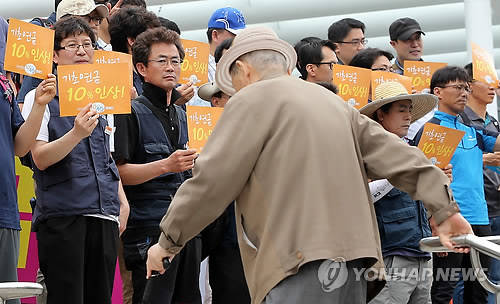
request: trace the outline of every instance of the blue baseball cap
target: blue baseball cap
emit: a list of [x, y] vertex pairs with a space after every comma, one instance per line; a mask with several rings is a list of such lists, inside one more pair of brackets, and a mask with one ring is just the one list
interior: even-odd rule
[[245, 19], [242, 13], [237, 9], [230, 7], [223, 7], [225, 8], [220, 8], [215, 11], [210, 18], [208, 24], [208, 28], [224, 29], [236, 35], [242, 30], [246, 28]]

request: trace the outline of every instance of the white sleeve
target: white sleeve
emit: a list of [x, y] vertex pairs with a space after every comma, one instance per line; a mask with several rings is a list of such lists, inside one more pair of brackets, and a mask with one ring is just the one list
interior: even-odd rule
[[109, 140], [110, 152], [115, 152], [114, 139], [115, 128], [114, 125], [114, 115], [112, 114], [107, 114], [106, 116], [107, 124], [111, 129], [112, 130], [110, 134], [109, 135]]
[[[43, 117], [39, 133], [37, 136], [36, 140], [45, 141], [45, 142], [49, 142], [49, 138], [48, 125], [50, 118], [50, 111], [48, 106], [47, 104]], [[32, 109], [34, 102], [35, 93], [36, 89], [33, 89], [33, 90], [27, 93], [24, 100], [24, 104], [22, 110], [22, 116], [26, 121]]]
[[382, 179], [384, 180], [378, 180], [370, 182], [369, 185], [370, 190], [372, 199], [374, 203], [381, 199], [383, 197], [388, 193], [395, 187], [391, 185], [387, 179]]

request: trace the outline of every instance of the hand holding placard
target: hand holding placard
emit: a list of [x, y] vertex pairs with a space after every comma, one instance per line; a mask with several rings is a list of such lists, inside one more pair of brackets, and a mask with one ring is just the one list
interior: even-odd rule
[[52, 74], [49, 74], [47, 79], [43, 80], [37, 87], [35, 91], [35, 96], [34, 101], [40, 105], [45, 106], [53, 100], [55, 96], [57, 91], [56, 88], [57, 85], [56, 76]]
[[196, 150], [199, 154], [203, 149], [216, 124], [223, 112], [223, 108], [211, 107], [191, 106], [187, 106], [187, 119], [189, 139], [189, 147]]
[[77, 115], [74, 122], [74, 126], [71, 132], [80, 140], [87, 137], [92, 133], [94, 129], [98, 124], [98, 120], [99, 114], [95, 110], [91, 109], [92, 104], [88, 104], [84, 107], [83, 107]]
[[431, 160], [433, 164], [442, 169], [446, 167], [449, 163], [457, 147], [465, 133], [466, 132], [430, 123], [426, 123], [419, 143], [417, 147], [423, 151], [427, 158]]
[[54, 42], [54, 31], [49, 29], [45, 28], [19, 20], [10, 18], [5, 53], [5, 70], [41, 79], [45, 79], [48, 74], [52, 73], [52, 66]]

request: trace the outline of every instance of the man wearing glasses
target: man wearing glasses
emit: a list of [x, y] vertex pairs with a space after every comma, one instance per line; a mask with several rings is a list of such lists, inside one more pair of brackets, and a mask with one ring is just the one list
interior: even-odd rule
[[[57, 93], [47, 106], [36, 141], [31, 151], [37, 199], [33, 214], [33, 230], [37, 232], [39, 264], [44, 275], [48, 293], [47, 303], [53, 304], [64, 303], [110, 303], [113, 287], [119, 232], [125, 229], [128, 213], [128, 204], [122, 187], [117, 168], [110, 154], [108, 137], [105, 133], [107, 122], [91, 108], [90, 104], [84, 107], [76, 117], [59, 117], [59, 97]], [[77, 17], [68, 17], [60, 20], [55, 24], [54, 55], [53, 62], [58, 65], [88, 64], [93, 62], [95, 39], [95, 35], [88, 23]], [[33, 107], [35, 91], [31, 91], [26, 96], [22, 113], [25, 118]]]
[[[433, 74], [430, 87], [431, 92], [439, 98], [438, 108], [433, 117], [429, 122], [465, 132], [450, 162], [453, 166], [453, 179], [451, 187], [456, 200], [465, 219], [470, 223], [475, 234], [479, 236], [487, 236], [492, 234], [489, 223], [487, 204], [485, 200], [483, 176], [483, 152], [490, 153], [494, 151], [500, 151], [500, 145], [497, 132], [491, 132], [484, 129], [476, 129], [460, 122], [459, 115], [463, 112], [470, 97], [471, 89], [469, 83], [470, 77], [465, 69], [458, 67], [448, 66], [438, 70]], [[433, 254], [433, 272], [434, 280], [431, 292], [432, 304], [449, 303], [458, 281], [458, 275], [443, 276], [442, 273], [451, 273], [450, 270], [463, 268], [467, 271], [472, 271], [469, 254], [461, 254], [451, 253], [444, 257]], [[464, 284], [463, 303], [487, 303], [487, 292], [479, 283], [477, 278], [464, 278]], [[481, 264], [485, 270], [489, 267], [489, 258], [481, 255]], [[423, 131], [423, 126], [415, 137], [414, 144], [417, 146]]]
[[310, 82], [332, 82], [333, 76], [333, 65], [339, 63], [335, 51], [335, 46], [330, 40], [317, 40], [302, 44], [298, 49], [297, 47], [297, 55], [298, 59], [297, 64], [298, 69], [301, 74], [301, 78]]
[[421, 57], [423, 53], [423, 42], [421, 36], [425, 35], [417, 21], [411, 18], [399, 18], [390, 25], [389, 32], [391, 41], [390, 42], [391, 45], [395, 50], [397, 54], [393, 68], [395, 72], [402, 75], [404, 71], [404, 61], [408, 60], [415, 61], [422, 61]]
[[[133, 304], [142, 303], [146, 284], [146, 265], [147, 249], [158, 241], [160, 234], [159, 223], [169, 207], [172, 199], [180, 185], [190, 177], [196, 156], [196, 150], [186, 149], [188, 138], [186, 113], [173, 102], [179, 95], [175, 88], [179, 79], [184, 53], [178, 33], [161, 27], [146, 30], [136, 37], [133, 47], [133, 61], [136, 69], [143, 79], [143, 93], [132, 101], [132, 114], [126, 116], [125, 127], [128, 131], [128, 136], [114, 143], [118, 167], [131, 208], [131, 212], [126, 232], [122, 236], [125, 264], [132, 273], [133, 297]], [[172, 263], [167, 273], [151, 282], [151, 290], [147, 294], [151, 299], [144, 299], [145, 303], [154, 303], [146, 300], [154, 300], [158, 303], [198, 303], [201, 298], [198, 285], [201, 256], [201, 238], [194, 238]]]
[[365, 47], [368, 41], [365, 37], [364, 33], [365, 31], [365, 27], [364, 23], [358, 20], [350, 18], [346, 18], [333, 23], [328, 30], [328, 39], [337, 46], [336, 53], [339, 64], [343, 64], [348, 65], [354, 56]]

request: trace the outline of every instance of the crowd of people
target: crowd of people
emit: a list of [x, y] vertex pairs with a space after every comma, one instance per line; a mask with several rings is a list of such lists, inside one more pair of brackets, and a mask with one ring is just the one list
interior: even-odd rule
[[[233, 7], [218, 8], [208, 17], [207, 36], [209, 47], [208, 84], [178, 83], [185, 54], [178, 25], [147, 10], [145, 0], [55, 0], [55, 11], [47, 17], [33, 19], [31, 23], [54, 30], [53, 72], [43, 80], [4, 71], [3, 65], [8, 22], [0, 17], [0, 142], [2, 150], [0, 221], [0, 282], [17, 281], [17, 261], [19, 257], [20, 220], [17, 203], [14, 155], [33, 170], [36, 200], [32, 200], [33, 216], [32, 229], [37, 235], [39, 267], [37, 278], [46, 288], [37, 303], [111, 303], [117, 258], [120, 264], [124, 303], [374, 303], [481, 303], [495, 303], [494, 295], [489, 295], [476, 278], [465, 275], [472, 268], [467, 248], [456, 248], [450, 237], [470, 233], [482, 236], [500, 234], [500, 125], [486, 109], [500, 91], [500, 84], [474, 79], [473, 65], [443, 67], [434, 73], [428, 90], [408, 92], [400, 82], [383, 82], [369, 97], [369, 103], [358, 111], [339, 97], [333, 79], [334, 64], [403, 74], [404, 61], [423, 61], [425, 32], [414, 18], [391, 19], [388, 30], [393, 51], [367, 47], [366, 24], [351, 17], [336, 21], [326, 30], [328, 39], [305, 37], [292, 46], [267, 28], [247, 27], [244, 13]], [[94, 50], [116, 51], [132, 55], [134, 71], [130, 114], [101, 115], [89, 104], [75, 116], [61, 118], [57, 80], [57, 66], [94, 63]], [[449, 164], [443, 170], [432, 164], [417, 147], [426, 122], [465, 132]], [[201, 154], [190, 148], [185, 105], [220, 107], [225, 110]], [[454, 253], [432, 254], [419, 249], [419, 239], [435, 235]], [[481, 255], [481, 261], [492, 281], [500, 282], [500, 262]], [[208, 266], [209, 293], [200, 291], [199, 276]], [[441, 275], [451, 269], [462, 269], [461, 276]]]

